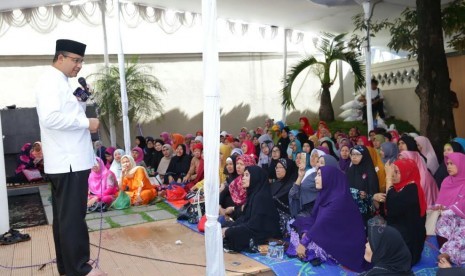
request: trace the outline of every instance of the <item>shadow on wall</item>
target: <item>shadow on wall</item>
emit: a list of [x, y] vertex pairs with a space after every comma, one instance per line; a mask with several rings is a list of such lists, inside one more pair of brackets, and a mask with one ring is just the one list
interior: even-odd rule
[[[141, 124], [140, 128], [143, 136], [151, 136], [157, 139], [162, 131], [166, 131], [172, 133], [180, 133], [184, 135], [188, 133], [194, 134], [198, 130], [202, 130], [203, 122], [203, 112], [200, 113], [189, 119], [186, 113], [178, 109], [174, 109], [167, 112], [160, 118]], [[230, 112], [221, 115], [221, 124], [220, 131], [224, 130], [234, 135], [238, 135], [243, 126], [250, 130], [259, 127], [264, 127], [264, 123], [268, 116], [262, 115], [249, 118], [251, 111], [251, 106], [242, 104], [233, 108]], [[308, 110], [304, 112], [294, 111], [287, 115], [287, 123], [291, 125], [297, 123], [299, 118], [304, 116], [308, 117], [313, 124], [318, 121], [316, 114]], [[120, 148], [124, 145], [123, 140], [123, 136], [122, 121], [117, 124], [117, 144]], [[139, 129], [135, 123], [131, 123], [131, 146], [134, 146], [134, 142], [135, 136], [140, 135]], [[102, 139], [105, 145], [109, 145], [109, 138], [107, 133], [102, 133]], [[281, 118], [274, 118], [276, 123]]]

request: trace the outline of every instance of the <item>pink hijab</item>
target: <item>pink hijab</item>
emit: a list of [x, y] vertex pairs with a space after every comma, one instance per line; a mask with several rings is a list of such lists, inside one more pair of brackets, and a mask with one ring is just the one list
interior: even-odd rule
[[108, 178], [109, 178], [111, 174], [113, 178], [116, 179], [112, 171], [108, 170], [105, 166], [102, 160], [98, 157], [96, 157], [96, 162], [97, 160], [99, 167], [99, 171], [97, 172], [96, 173], [93, 169], [89, 175], [88, 182], [88, 186], [91, 193], [95, 195], [99, 195], [102, 196], [102, 195], [109, 187]]
[[438, 159], [430, 141], [427, 137], [422, 136], [418, 136], [414, 138], [416, 142], [420, 145], [421, 149], [421, 153], [426, 157], [427, 161], [427, 166], [431, 173], [434, 175], [437, 170], [439, 167]]
[[445, 206], [449, 208], [457, 215], [464, 219], [465, 219], [465, 155], [461, 153], [451, 153], [445, 157], [445, 162], [450, 161], [457, 166], [457, 174], [454, 176], [449, 176], [444, 179], [442, 183], [441, 188], [436, 203]]
[[406, 159], [410, 159], [414, 160], [419, 170], [421, 177], [421, 185], [423, 189], [426, 198], [427, 208], [435, 204], [438, 194], [438, 187], [433, 177], [427, 168], [422, 158], [418, 152], [414, 151], [402, 151], [399, 155]]
[[133, 151], [137, 151], [138, 152], [138, 156], [136, 160], [134, 160], [136, 163], [137, 164], [142, 161], [144, 160], [144, 154], [143, 150], [139, 147], [135, 147], [131, 150]]
[[[242, 205], [246, 202], [246, 198], [247, 194], [245, 189], [242, 186], [242, 175], [239, 175], [230, 183], [229, 188], [232, 200], [237, 205]], [[238, 160], [242, 160], [244, 163], [245, 167], [256, 165], [255, 159], [252, 156], [243, 154], [243, 155], [238, 156], [236, 159], [236, 165]]]

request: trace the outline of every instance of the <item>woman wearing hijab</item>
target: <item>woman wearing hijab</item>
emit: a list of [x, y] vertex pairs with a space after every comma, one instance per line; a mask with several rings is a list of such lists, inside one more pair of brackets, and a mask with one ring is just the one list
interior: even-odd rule
[[15, 171], [15, 176], [7, 178], [7, 183], [17, 183], [30, 182], [26, 177], [23, 172], [25, 169], [32, 170], [37, 169], [43, 173], [43, 156], [42, 151], [40, 145], [40, 142], [35, 142], [36, 147], [38, 148], [40, 147], [40, 150], [34, 152], [33, 146], [29, 143], [24, 144], [22, 148], [18, 159], [18, 163], [17, 167]]
[[301, 144], [299, 140], [296, 139], [290, 143], [289, 146], [291, 154], [288, 158], [295, 162], [297, 154], [301, 152], [302, 150]]
[[452, 140], [460, 144], [465, 151], [465, 138], [457, 137]]
[[276, 181], [276, 172], [275, 168], [278, 162], [278, 161], [281, 157], [281, 150], [279, 146], [276, 145], [272, 147], [270, 164], [268, 168], [268, 178], [270, 182], [272, 182]]
[[436, 202], [438, 208], [442, 210], [436, 225], [436, 231], [437, 235], [447, 239], [440, 249], [441, 254], [438, 258], [439, 260], [443, 257], [452, 262], [460, 266], [465, 264], [465, 177], [465, 155], [460, 153], [450, 153], [445, 158], [449, 175], [443, 181], [439, 195]]
[[386, 189], [387, 193], [385, 199], [380, 196], [374, 205], [379, 206], [379, 202], [385, 202], [386, 218], [387, 224], [395, 228], [399, 231], [411, 254], [412, 258], [412, 265], [415, 265], [420, 260], [426, 237], [426, 231], [425, 227], [427, 206], [424, 193], [420, 183], [420, 173], [416, 164], [413, 160], [407, 159], [400, 159], [391, 164], [387, 162], [386, 169], [387, 184]]
[[163, 141], [160, 139], [155, 139], [154, 142], [154, 152], [151, 167], [155, 170], [157, 169], [160, 162], [163, 157], [162, 147], [163, 145]]
[[[203, 162], [204, 162], [202, 157], [203, 145], [202, 143], [198, 143], [193, 146], [193, 155], [190, 162], [190, 166], [188, 171], [187, 173], [182, 180], [183, 183], [188, 183], [185, 187], [186, 191], [188, 191], [199, 181], [203, 179], [203, 175], [204, 171], [203, 166]], [[197, 178], [200, 177], [200, 179]], [[200, 176], [201, 173], [201, 178]]]
[[[185, 175], [187, 174], [190, 167], [191, 159], [186, 153], [185, 144], [183, 143], [177, 145], [175, 156], [171, 160], [166, 172], [165, 177], [165, 182], [168, 183], [174, 182], [181, 183]], [[166, 180], [166, 175], [168, 177]]]
[[357, 205], [365, 223], [373, 216], [374, 211], [372, 201], [375, 194], [379, 193], [379, 187], [378, 178], [369, 153], [367, 147], [358, 145], [351, 149], [350, 153], [352, 165], [351, 165], [346, 173], [351, 193], [354, 201]]
[[171, 145], [165, 143], [162, 147], [162, 151], [163, 155], [158, 166], [156, 170], [157, 176], [156, 176], [159, 183], [163, 183], [166, 184], [169, 182], [165, 182], [165, 176], [168, 168], [171, 162], [171, 160], [173, 156], [173, 151]]
[[[185, 146], [184, 136], [178, 133], [172, 133], [171, 136], [173, 149], [177, 149], [179, 145], [183, 144]], [[184, 152], [187, 154], [187, 151]]]
[[121, 158], [122, 172], [122, 179], [120, 192], [125, 192], [129, 196], [131, 201], [131, 205], [145, 205], [154, 199], [157, 195], [156, 191], [151, 184], [147, 172], [144, 167], [137, 166], [132, 156], [125, 155]]
[[374, 137], [373, 142], [372, 140], [373, 146], [378, 152], [380, 151], [380, 147], [385, 141], [385, 136], [381, 134], [376, 134]]
[[118, 192], [118, 182], [115, 176], [112, 171], [108, 170], [105, 166], [103, 162], [100, 158], [96, 157], [96, 162], [92, 168], [88, 180], [88, 186], [89, 190], [88, 201], [87, 206], [89, 207], [98, 202], [103, 202], [109, 207], [116, 197], [116, 193]]
[[236, 169], [236, 156], [231, 156], [226, 159], [226, 164], [223, 172], [226, 177], [225, 182], [221, 184], [220, 188], [219, 203], [220, 214], [224, 214], [226, 208], [231, 207], [235, 205], [233, 201], [229, 190], [229, 186], [233, 180], [237, 178], [238, 176]]
[[280, 238], [279, 227], [279, 216], [273, 201], [266, 173], [259, 166], [248, 166], [245, 170], [241, 181], [242, 187], [246, 192], [246, 201], [244, 205], [243, 216], [233, 222], [231, 226], [223, 229], [223, 246], [227, 249], [238, 252], [249, 249], [251, 244], [258, 245], [266, 243], [269, 238]]
[[116, 149], [115, 147], [107, 147], [105, 151], [105, 157], [106, 163], [104, 162], [107, 169], [111, 169], [110, 168], [114, 160], [114, 153]]
[[287, 156], [287, 150], [290, 143], [289, 133], [290, 131], [289, 127], [284, 127], [281, 131], [281, 136], [277, 142], [276, 145], [279, 147], [281, 155], [280, 158], [286, 158]]
[[272, 153], [273, 145], [274, 147], [271, 137], [267, 134], [263, 134], [265, 135], [260, 136], [259, 140], [260, 146], [261, 148], [257, 165], [267, 171], [270, 165], [272, 157]]
[[111, 165], [109, 170], [114, 174], [118, 182], [118, 184], [121, 180], [122, 173], [121, 158], [125, 153], [124, 150], [120, 149], [116, 149], [113, 155], [114, 159], [114, 160]]
[[412, 151], [402, 151], [399, 155], [399, 159], [410, 159], [414, 161], [420, 173], [421, 177], [420, 183], [425, 195], [427, 206], [431, 206], [435, 204], [438, 194], [438, 187], [433, 177], [422, 160], [418, 152]]
[[365, 262], [363, 258], [366, 239], [363, 222], [361, 215], [349, 192], [347, 180], [343, 172], [336, 168], [329, 166], [324, 166], [317, 171], [317, 175], [315, 179], [316, 187], [319, 191], [311, 216], [301, 230], [301, 237], [295, 236], [291, 238], [290, 245], [286, 253], [291, 256], [296, 256], [305, 261], [309, 261], [314, 265], [318, 265], [323, 262], [338, 263], [356, 272], [361, 272], [367, 270], [369, 264]]
[[390, 226], [371, 226], [368, 230], [368, 241], [365, 247], [365, 253], [364, 257], [366, 261], [372, 263], [373, 268], [359, 275], [360, 276], [373, 276], [396, 275], [415, 276], [411, 269], [411, 255], [400, 233], [394, 228]]
[[417, 144], [419, 150], [426, 159], [427, 161], [427, 167], [431, 174], [432, 174], [433, 176], [439, 167], [438, 159], [432, 145], [430, 141], [427, 137], [422, 136], [418, 136], [414, 138]]
[[319, 142], [320, 146], [328, 148], [329, 152], [329, 154], [336, 158], [336, 160], [339, 160], [339, 152], [338, 152], [334, 143], [331, 139], [327, 137], [322, 137], [324, 138], [319, 139]]
[[358, 145], [364, 145], [368, 150], [378, 178], [379, 187], [379, 191], [384, 191], [386, 186], [386, 176], [384, 167], [384, 163], [383, 163], [379, 153], [378, 152], [373, 146], [366, 136], [360, 136], [359, 138]]
[[398, 148], [396, 144], [391, 142], [385, 142], [381, 144], [380, 151], [380, 156], [382, 160], [383, 164], [385, 164], [389, 161], [391, 163], [392, 163], [396, 160], [397, 160], [399, 153]]
[[163, 144], [167, 144], [172, 145], [172, 142], [170, 138], [170, 134], [167, 132], [163, 132], [160, 134], [160, 138], [163, 140]]
[[320, 139], [324, 137], [331, 137], [331, 133], [328, 126], [327, 126], [326, 122], [322, 121], [321, 120], [318, 124], [318, 128], [316, 132], [316, 136], [319, 140]]
[[144, 161], [144, 150], [137, 146], [133, 148], [131, 154], [136, 163], [137, 166], [141, 166], [145, 168], [147, 167], [147, 166]]
[[277, 180], [270, 184], [271, 189], [271, 193], [280, 217], [280, 229], [282, 234], [285, 235], [287, 232], [287, 223], [290, 219], [289, 198], [289, 192], [292, 186], [295, 178], [292, 176], [296, 174], [292, 171], [294, 167], [289, 166], [290, 159], [280, 158], [275, 168], [276, 172]]
[[[443, 181], [447, 176], [449, 176], [445, 162], [446, 161], [443, 161], [434, 175], [435, 181], [438, 186], [439, 190]], [[444, 159], [449, 154], [453, 152], [464, 153], [464, 149], [462, 147], [458, 142], [452, 141], [450, 142], [445, 144], [444, 147], [443, 156], [444, 154]]]
[[155, 156], [155, 151], [156, 153], [155, 146], [155, 141], [152, 137], [148, 137], [146, 140], [146, 147], [144, 151], [144, 162], [149, 170], [155, 167], [153, 167]]
[[418, 153], [422, 158], [425, 164], [427, 163], [427, 161], [426, 157], [422, 154], [417, 145], [417, 143], [414, 138], [408, 135], [404, 134], [399, 138], [398, 145], [399, 151], [400, 153], [404, 151], [411, 151], [418, 152]]
[[350, 153], [351, 146], [350, 146], [347, 144], [341, 144], [339, 151], [340, 157], [339, 161], [339, 166], [341, 170], [346, 174], [351, 164]]
[[223, 207], [224, 210], [220, 209], [220, 215], [227, 215], [233, 219], [239, 218], [242, 214], [242, 209], [247, 199], [246, 197], [247, 195], [246, 190], [242, 186], [242, 177], [246, 167], [256, 165], [255, 159], [248, 155], [244, 154], [236, 158], [236, 171], [238, 175], [229, 185], [229, 191], [231, 198], [234, 203], [234, 206]]
[[314, 131], [312, 127], [309, 122], [308, 118], [306, 117], [300, 117], [299, 120], [300, 126], [301, 131], [307, 135], [308, 136], [310, 136], [314, 134]]
[[146, 147], [146, 141], [144, 137], [142, 136], [136, 136], [135, 139], [135, 147], [138, 147], [142, 149], [143, 151]]
[[241, 149], [244, 155], [245, 154], [249, 155], [252, 157], [256, 160], [258, 159], [258, 156], [255, 151], [255, 147], [252, 141], [250, 140], [244, 140], [241, 145]]

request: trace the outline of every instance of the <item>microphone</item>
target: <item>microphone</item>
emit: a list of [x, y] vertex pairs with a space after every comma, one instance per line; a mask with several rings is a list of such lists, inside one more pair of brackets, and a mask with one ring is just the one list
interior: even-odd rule
[[81, 77], [78, 80], [79, 83], [90, 96], [90, 92], [89, 92], [87, 84], [85, 78]]

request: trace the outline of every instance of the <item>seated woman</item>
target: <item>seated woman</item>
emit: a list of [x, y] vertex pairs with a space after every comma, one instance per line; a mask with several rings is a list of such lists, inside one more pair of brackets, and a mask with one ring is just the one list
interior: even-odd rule
[[[236, 160], [236, 171], [238, 175], [230, 184], [226, 193], [230, 193], [223, 196], [227, 197], [231, 197], [231, 199], [234, 204], [233, 206], [220, 206], [220, 215], [226, 215], [235, 220], [242, 215], [243, 208], [247, 198], [247, 194], [245, 190], [242, 185], [242, 177], [246, 167], [256, 165], [254, 158], [249, 155], [244, 154], [237, 157]], [[227, 198], [224, 202], [231, 202]]]
[[109, 170], [114, 174], [118, 182], [118, 184], [121, 180], [122, 173], [121, 158], [125, 153], [124, 150], [120, 149], [116, 149], [113, 154], [113, 160], [112, 165], [111, 165]]
[[234, 202], [231, 197], [229, 190], [229, 186], [232, 181], [238, 177], [238, 175], [236, 169], [236, 156], [231, 156], [226, 159], [226, 164], [224, 168], [223, 174], [226, 176], [225, 180], [220, 186], [220, 196], [219, 194], [220, 211], [220, 213], [223, 208], [222, 212], [224, 215], [224, 209], [228, 207], [234, 206]]
[[259, 159], [258, 160], [257, 165], [261, 167], [267, 171], [269, 167], [271, 162], [272, 156], [272, 150], [274, 145], [272, 139], [268, 134], [264, 134], [259, 137], [260, 149]]
[[169, 183], [174, 182], [181, 183], [184, 177], [187, 174], [190, 167], [191, 158], [186, 153], [185, 145], [182, 143], [177, 146], [176, 150], [176, 154], [171, 160], [166, 172], [165, 177], [165, 183]]
[[110, 168], [114, 160], [114, 153], [116, 149], [115, 147], [107, 147], [105, 151], [105, 158], [106, 162], [104, 162], [107, 169], [111, 169]]
[[366, 239], [363, 221], [359, 211], [350, 194], [346, 177], [343, 172], [336, 168], [329, 166], [324, 166], [317, 171], [317, 175], [315, 179], [316, 188], [320, 190], [316, 200], [312, 214], [302, 226], [301, 237], [291, 237], [290, 245], [286, 253], [290, 256], [296, 256], [305, 261], [309, 261], [314, 265], [318, 265], [324, 262], [338, 263], [356, 272], [366, 271], [369, 266], [363, 259], [364, 251], [364, 246]]
[[291, 154], [287, 158], [293, 161], [296, 161], [296, 157], [298, 154], [298, 153], [302, 152], [302, 149], [301, 144], [299, 140], [295, 139], [296, 140], [291, 141], [289, 145], [289, 150]]
[[145, 205], [154, 199], [157, 195], [156, 191], [153, 187], [150, 182], [149, 177], [145, 168], [140, 166], [136, 166], [134, 159], [130, 155], [125, 155], [121, 158], [122, 172], [122, 179], [121, 183], [120, 192], [126, 192], [131, 200], [131, 205]]
[[433, 147], [430, 141], [427, 137], [423, 136], [418, 136], [413, 139], [416, 141], [419, 150], [426, 159], [427, 163], [427, 168], [433, 176], [439, 167], [439, 162]]
[[299, 118], [300, 128], [301, 126], [300, 130], [308, 136], [310, 136], [314, 134], [314, 131], [312, 127], [309, 122], [308, 118], [306, 117], [301, 117]]
[[41, 144], [40, 142], [35, 142], [34, 144], [28, 143], [24, 144], [21, 150], [20, 154], [18, 158], [18, 165], [15, 171], [15, 176], [9, 177], [7, 179], [7, 183], [20, 183], [29, 182], [28, 178], [24, 175], [24, 170], [36, 170], [38, 179], [30, 179], [33, 180], [39, 180], [42, 178], [39, 174], [43, 174], [44, 170], [43, 169], [43, 156]]
[[[435, 181], [438, 186], [439, 190], [443, 181], [449, 175], [447, 171], [447, 167], [445, 163], [445, 161], [443, 161], [434, 175]], [[445, 144], [443, 149], [443, 153], [444, 159], [449, 154], [453, 152], [464, 153], [465, 153], [463, 148], [462, 147], [458, 142], [452, 141]]]
[[268, 178], [270, 182], [272, 182], [276, 181], [276, 173], [275, 168], [278, 162], [278, 161], [281, 157], [281, 150], [279, 146], [276, 145], [272, 147], [271, 153], [271, 159], [267, 171], [268, 169]]
[[359, 145], [363, 145], [367, 148], [376, 171], [378, 178], [379, 191], [384, 191], [386, 186], [386, 185], [385, 181], [386, 177], [384, 166], [384, 164], [378, 151], [374, 148], [372, 143], [365, 137], [367, 136], [360, 136], [359, 139]]
[[450, 153], [445, 158], [449, 175], [443, 182], [436, 202], [437, 207], [441, 209], [441, 214], [436, 225], [436, 231], [437, 235], [447, 240], [440, 248], [441, 253], [438, 259], [444, 258], [460, 266], [465, 264], [465, 155], [461, 153]]
[[[197, 173], [200, 163], [203, 149], [203, 145], [202, 143], [198, 143], [193, 146], [192, 151], [193, 151], [193, 155], [190, 162], [190, 166], [188, 171], [187, 173], [182, 180], [183, 184], [184, 183], [191, 183], [192, 184], [188, 185], [185, 186], [187, 192], [191, 187], [197, 183], [192, 183], [191, 182], [195, 180], [197, 177]], [[203, 167], [202, 169], [202, 174], [203, 172]], [[197, 181], [197, 182], [201, 180], [201, 179]]]
[[352, 165], [349, 168], [346, 175], [349, 183], [350, 191], [354, 201], [358, 206], [366, 226], [367, 221], [373, 216], [375, 210], [372, 203], [373, 201], [373, 196], [379, 192], [378, 178], [370, 155], [367, 148], [363, 146], [358, 145], [351, 149], [350, 153]]
[[[147, 167], [144, 161], [144, 154], [143, 149], [137, 146], [132, 149], [132, 156], [134, 160], [135, 161], [137, 166], [141, 166], [145, 168]], [[145, 139], [144, 142], [145, 144]]]
[[334, 143], [331, 139], [327, 137], [322, 137], [324, 138], [319, 139], [319, 142], [320, 146], [327, 148], [329, 150], [329, 154], [336, 158], [336, 160], [339, 160], [340, 157], [338, 152]]
[[118, 189], [118, 183], [116, 178], [112, 171], [108, 170], [100, 158], [96, 157], [96, 162], [92, 168], [88, 180], [88, 184], [89, 192], [87, 206], [90, 207], [96, 203], [100, 202], [105, 203], [108, 207], [115, 200]]
[[385, 142], [381, 144], [380, 149], [380, 156], [382, 160], [383, 164], [386, 164], [389, 160], [391, 164], [392, 163], [396, 160], [397, 160], [399, 152], [396, 144], [392, 142]]
[[427, 163], [427, 159], [426, 158], [421, 152], [418, 147], [417, 143], [414, 138], [406, 134], [403, 134], [399, 139], [397, 145], [398, 143], [398, 148], [400, 153], [404, 151], [411, 151], [418, 152], [425, 164]]
[[399, 159], [409, 159], [413, 160], [416, 164], [421, 176], [421, 181], [420, 183], [423, 190], [426, 198], [426, 202], [428, 207], [434, 205], [436, 201], [438, 193], [438, 187], [433, 177], [427, 168], [421, 157], [418, 152], [414, 151], [402, 151], [399, 155]]
[[253, 245], [258, 245], [266, 243], [269, 238], [280, 238], [279, 223], [279, 216], [273, 201], [268, 181], [266, 172], [258, 166], [247, 166], [241, 179], [243, 189], [246, 190], [246, 202], [244, 206], [243, 215], [233, 222], [231, 226], [223, 229], [223, 246], [227, 249], [238, 252], [249, 249], [252, 241]]
[[251, 156], [257, 161], [258, 159], [258, 155], [256, 154], [256, 150], [254, 145], [252, 141], [250, 140], [244, 140], [241, 145], [241, 149], [243, 153]]
[[339, 165], [340, 169], [346, 174], [351, 164], [350, 153], [351, 145], [347, 144], [342, 144], [340, 145], [339, 154], [340, 154]]
[[167, 144], [163, 144], [162, 149], [163, 157], [162, 157], [158, 166], [156, 170], [156, 178], [159, 183], [164, 183], [166, 173], [169, 165], [173, 156], [173, 151], [171, 145]]
[[373, 268], [359, 275], [359, 276], [382, 275], [403, 275], [414, 276], [414, 275], [411, 269], [411, 256], [409, 251], [399, 232], [394, 228], [390, 226], [371, 226], [368, 230], [368, 241], [365, 246], [365, 253], [364, 257], [366, 261], [373, 264]]
[[[386, 170], [387, 183], [386, 188], [387, 192], [385, 200], [386, 219], [387, 224], [397, 229], [402, 236], [412, 256], [412, 265], [415, 265], [420, 260], [426, 237], [425, 221], [426, 223], [426, 209], [427, 207], [423, 190], [420, 184], [420, 174], [417, 166], [413, 160], [407, 159], [402, 159], [394, 162], [393, 164], [387, 163]], [[384, 202], [384, 197], [377, 197], [374, 203], [377, 208], [380, 202]]]
[[284, 237], [287, 233], [287, 224], [290, 218], [289, 197], [289, 192], [292, 187], [295, 180], [294, 173], [293, 171], [295, 167], [293, 166], [289, 166], [289, 159], [280, 158], [275, 168], [276, 172], [277, 180], [270, 184], [271, 189], [271, 193], [280, 217], [280, 230]]

